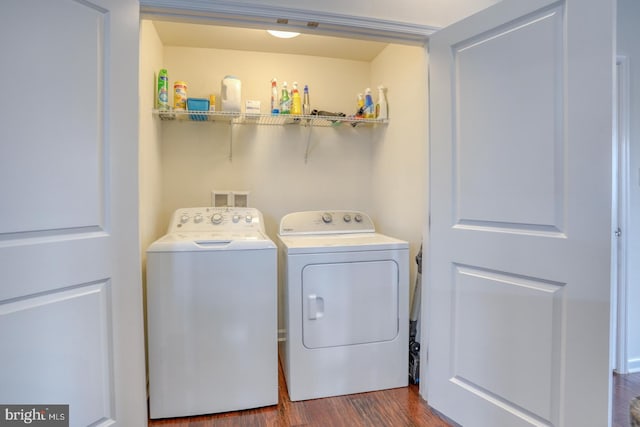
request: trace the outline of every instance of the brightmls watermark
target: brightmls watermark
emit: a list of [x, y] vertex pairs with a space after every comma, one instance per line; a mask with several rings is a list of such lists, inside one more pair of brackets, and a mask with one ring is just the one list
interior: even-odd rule
[[30, 404], [20, 405], [0, 405], [0, 427], [9, 426], [13, 427], [27, 425], [37, 427], [69, 427], [69, 405], [34, 405]]

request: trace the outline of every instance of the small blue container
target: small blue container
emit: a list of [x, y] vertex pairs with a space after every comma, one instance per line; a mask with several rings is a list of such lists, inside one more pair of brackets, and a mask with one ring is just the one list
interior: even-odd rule
[[[209, 111], [209, 100], [202, 98], [187, 98], [187, 110], [191, 112], [192, 111]], [[201, 114], [189, 114], [190, 119], [196, 121], [203, 121], [207, 120], [207, 115]]]

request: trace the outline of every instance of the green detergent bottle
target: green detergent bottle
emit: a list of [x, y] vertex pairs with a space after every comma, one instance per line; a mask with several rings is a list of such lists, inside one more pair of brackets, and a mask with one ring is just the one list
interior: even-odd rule
[[168, 74], [166, 69], [161, 69], [158, 76], [157, 95], [157, 110], [169, 110], [168, 93], [169, 84], [168, 81]]

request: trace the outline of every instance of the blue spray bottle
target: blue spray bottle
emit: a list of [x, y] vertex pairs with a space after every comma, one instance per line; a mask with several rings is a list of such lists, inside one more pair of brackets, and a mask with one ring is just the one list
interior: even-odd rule
[[371, 119], [375, 118], [375, 105], [373, 101], [371, 90], [370, 88], [366, 88], [365, 93], [365, 99], [364, 118], [367, 119]]

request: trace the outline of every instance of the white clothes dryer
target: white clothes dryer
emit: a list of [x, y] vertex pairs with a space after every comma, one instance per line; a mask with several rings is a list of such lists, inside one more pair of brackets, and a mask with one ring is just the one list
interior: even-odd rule
[[147, 251], [147, 304], [150, 418], [178, 417], [230, 411], [278, 404], [277, 319], [277, 247], [265, 234], [262, 214], [254, 208], [218, 208], [204, 207], [180, 209], [174, 213], [167, 234], [152, 244]]
[[289, 214], [281, 219], [278, 239], [280, 267], [280, 304], [285, 338], [279, 345], [290, 400], [295, 401], [407, 386], [408, 382], [409, 247], [407, 242], [377, 233], [369, 216], [362, 212], [350, 211], [309, 211]]

